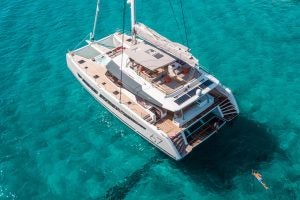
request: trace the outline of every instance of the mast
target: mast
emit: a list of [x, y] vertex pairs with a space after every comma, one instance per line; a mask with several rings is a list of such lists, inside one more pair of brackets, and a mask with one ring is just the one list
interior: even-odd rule
[[90, 41], [93, 42], [94, 40], [96, 28], [98, 16], [99, 10], [100, 0], [97, 0], [97, 3], [95, 16], [93, 28], [93, 30], [90, 34]]
[[136, 34], [134, 28], [135, 22], [136, 24], [135, 9], [135, 0], [130, 0], [126, 1], [130, 4], [131, 10], [131, 26], [132, 40], [134, 44], [135, 42], [136, 38], [135, 40]]

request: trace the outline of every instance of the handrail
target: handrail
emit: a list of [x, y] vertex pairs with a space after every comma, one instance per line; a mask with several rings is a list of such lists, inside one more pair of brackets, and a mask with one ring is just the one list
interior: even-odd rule
[[[191, 136], [193, 138], [189, 138], [189, 144], [191, 145], [199, 139], [201, 139], [203, 141], [207, 139], [209, 137], [216, 131], [219, 129], [215, 128], [212, 128], [211, 125], [208, 125], [208, 126], [201, 130], [198, 129], [197, 131], [199, 131], [199, 132], [189, 135], [187, 138]], [[224, 123], [220, 124], [222, 125], [226, 122], [217, 116], [216, 116], [214, 117], [209, 121], [212, 121], [214, 119], [220, 120]], [[207, 131], [208, 129], [213, 129], [209, 132]], [[204, 127], [202, 126], [209, 124], [207, 123], [200, 127]]]
[[210, 106], [202, 112], [200, 113], [195, 117], [189, 121], [184, 124], [184, 127], [188, 127], [192, 125], [198, 121], [199, 120], [198, 116], [204, 115], [201, 118], [203, 117], [211, 111], [220, 104], [222, 104], [225, 100], [226, 102], [226, 99], [221, 102], [219, 102], [220, 97], [215, 98], [218, 100], [216, 101]]
[[[194, 131], [195, 133], [197, 131], [206, 125], [211, 121], [216, 118], [222, 120], [221, 118], [215, 115], [216, 116], [211, 117], [207, 122], [203, 124]], [[193, 135], [193, 133], [189, 135], [188, 134], [187, 138]]]

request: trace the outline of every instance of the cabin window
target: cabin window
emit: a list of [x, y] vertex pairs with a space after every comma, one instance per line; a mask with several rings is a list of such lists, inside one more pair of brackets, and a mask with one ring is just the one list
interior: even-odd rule
[[86, 80], [81, 77], [82, 76], [77, 73], [78, 77], [82, 79], [80, 80], [84, 81], [82, 82], [86, 84], [84, 85], [86, 85], [96, 94], [98, 94], [98, 91], [89, 84]]

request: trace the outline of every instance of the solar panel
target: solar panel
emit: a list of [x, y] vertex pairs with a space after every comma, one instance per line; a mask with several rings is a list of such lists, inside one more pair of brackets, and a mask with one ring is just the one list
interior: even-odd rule
[[200, 89], [197, 87], [193, 89], [187, 93], [189, 96], [194, 96], [196, 93], [197, 89]]
[[175, 100], [175, 104], [176, 102], [179, 106], [180, 105], [190, 98], [190, 96], [186, 94], [182, 96]]
[[197, 87], [193, 89], [186, 94], [182, 96], [175, 100], [175, 104], [176, 102], [179, 106], [180, 105], [190, 98], [191, 97], [195, 95], [196, 95], [197, 88], [198, 90], [199, 88]]
[[212, 81], [208, 79], [209, 80], [207, 80], [200, 85], [200, 86], [193, 89], [186, 94], [176, 99], [175, 102], [176, 103], [179, 105], [180, 105], [189, 99], [189, 98], [195, 96], [193, 95], [197, 95], [196, 94], [197, 89], [204, 89], [208, 87], [212, 84], [214, 83]]
[[214, 83], [212, 81], [208, 79], [209, 80], [207, 80], [200, 85], [199, 88], [200, 86], [203, 90], [204, 89], [208, 87], [212, 84]]

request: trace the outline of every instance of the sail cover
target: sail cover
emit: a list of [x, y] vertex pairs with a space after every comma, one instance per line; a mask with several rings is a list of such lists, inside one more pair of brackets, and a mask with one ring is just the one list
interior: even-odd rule
[[145, 25], [141, 23], [138, 23], [134, 25], [134, 27], [135, 33], [141, 38], [172, 55], [177, 57], [188, 64], [193, 67], [198, 65], [198, 60], [190, 53], [188, 48], [178, 43], [173, 42], [164, 37], [156, 32]]

